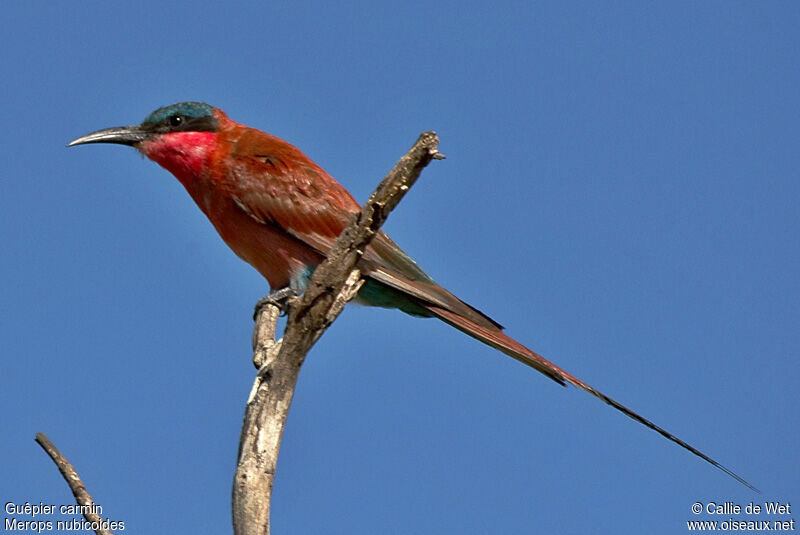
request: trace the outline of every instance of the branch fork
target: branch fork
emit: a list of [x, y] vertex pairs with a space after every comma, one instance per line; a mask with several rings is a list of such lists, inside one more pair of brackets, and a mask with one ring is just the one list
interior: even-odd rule
[[438, 138], [434, 132], [424, 132], [406, 155], [402, 157], [341, 234], [325, 260], [315, 270], [304, 294], [287, 302], [288, 316], [283, 338], [275, 341], [276, 323], [281, 311], [275, 303], [266, 302], [258, 309], [253, 338], [253, 363], [259, 370], [248, 398], [240, 441], [239, 454], [232, 495], [234, 535], [268, 535], [271, 494], [281, 439], [300, 369], [308, 351], [337, 317], [348, 301], [355, 297], [364, 282], [356, 265], [373, 237], [431, 160], [445, 158], [438, 151]]

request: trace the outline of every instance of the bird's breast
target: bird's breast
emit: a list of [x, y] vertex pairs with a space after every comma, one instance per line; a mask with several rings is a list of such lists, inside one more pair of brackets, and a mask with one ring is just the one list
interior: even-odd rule
[[203, 197], [207, 207], [201, 207], [224, 241], [238, 256], [251, 265], [268, 280], [271, 287], [277, 289], [288, 286], [296, 275], [309, 267], [316, 267], [324, 258], [316, 251], [281, 228], [269, 222], [260, 222], [245, 212], [233, 197], [228, 197], [212, 194]]

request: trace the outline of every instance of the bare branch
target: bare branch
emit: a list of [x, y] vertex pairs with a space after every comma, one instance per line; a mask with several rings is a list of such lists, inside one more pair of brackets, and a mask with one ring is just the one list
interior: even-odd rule
[[277, 305], [267, 304], [259, 311], [254, 330], [254, 363], [260, 368], [248, 400], [240, 442], [238, 463], [233, 488], [233, 522], [235, 535], [268, 535], [271, 493], [281, 438], [301, 366], [308, 351], [338, 315], [346, 303], [355, 296], [363, 282], [356, 266], [365, 249], [389, 215], [420, 175], [421, 171], [431, 160], [445, 158], [438, 151], [438, 138], [434, 132], [424, 132], [405, 156], [400, 159], [339, 237], [325, 260], [316, 269], [302, 297], [290, 300], [288, 318], [283, 340], [274, 341], [275, 325], [279, 313]]
[[82, 506], [83, 514], [84, 518], [89, 522], [100, 526], [94, 530], [97, 535], [113, 535], [113, 532], [102, 528], [103, 520], [99, 515], [95, 513], [95, 504], [74, 467], [49, 439], [45, 434], [40, 432], [36, 434], [35, 440], [50, 457], [56, 465], [65, 480], [69, 486], [75, 498], [78, 505]]

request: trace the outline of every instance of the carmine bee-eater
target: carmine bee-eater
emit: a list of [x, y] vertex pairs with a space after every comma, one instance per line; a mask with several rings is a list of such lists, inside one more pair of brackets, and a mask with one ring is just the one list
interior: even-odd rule
[[[264, 276], [274, 292], [286, 288], [302, 293], [315, 267], [322, 261], [359, 206], [345, 188], [293, 145], [274, 136], [231, 120], [223, 111], [201, 102], [184, 102], [156, 109], [140, 125], [103, 129], [74, 140], [68, 146], [92, 143], [112, 143], [132, 146], [176, 176], [232, 250]], [[399, 309], [414, 316], [435, 317], [537, 370], [562, 385], [569, 383], [589, 393], [715, 466], [750, 488], [755, 488], [730, 470], [687, 443], [575, 377], [503, 333], [501, 325], [456, 297], [433, 280], [381, 230], [374, 238], [358, 265], [366, 280], [357, 299], [364, 304]]]

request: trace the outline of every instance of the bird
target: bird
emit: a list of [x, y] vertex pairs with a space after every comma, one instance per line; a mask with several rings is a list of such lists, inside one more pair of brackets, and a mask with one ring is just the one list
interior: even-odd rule
[[[186, 101], [155, 109], [138, 125], [100, 129], [69, 142], [67, 147], [95, 143], [121, 144], [132, 147], [173, 174], [184, 187], [227, 245], [243, 260], [256, 269], [269, 283], [273, 295], [282, 297], [300, 293], [305, 289], [316, 266], [322, 262], [340, 234], [360, 207], [352, 195], [337, 181], [295, 146], [273, 135], [231, 120], [224, 111], [203, 102]], [[563, 386], [570, 384], [585, 391], [714, 466], [756, 492], [756, 488], [734, 472], [688, 443], [559, 367], [506, 334], [500, 324], [439, 285], [383, 231], [379, 230], [357, 264], [365, 280], [356, 300], [366, 305], [398, 309], [413, 316], [438, 319], [533, 368]]]

